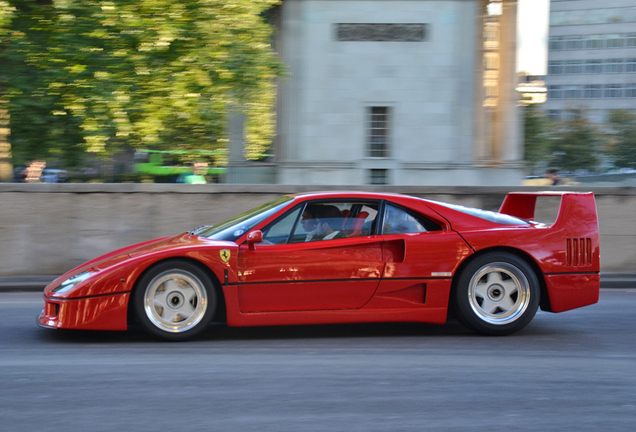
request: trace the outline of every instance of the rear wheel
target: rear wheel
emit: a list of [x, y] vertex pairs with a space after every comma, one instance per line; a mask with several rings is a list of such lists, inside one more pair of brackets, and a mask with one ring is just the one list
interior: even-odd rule
[[150, 334], [160, 339], [170, 341], [182, 341], [193, 337], [205, 329], [211, 321], [216, 310], [217, 298], [213, 282], [206, 273], [197, 266], [185, 261], [174, 260], [161, 263], [150, 269], [140, 280], [134, 293], [134, 308], [136, 316], [142, 327]]
[[505, 252], [496, 252], [483, 255], [470, 263], [460, 274], [453, 296], [453, 301], [458, 320], [467, 327], [476, 332], [489, 335], [506, 335], [520, 330], [530, 322], [536, 313], [539, 304], [540, 290], [537, 276], [529, 265], [519, 257]]

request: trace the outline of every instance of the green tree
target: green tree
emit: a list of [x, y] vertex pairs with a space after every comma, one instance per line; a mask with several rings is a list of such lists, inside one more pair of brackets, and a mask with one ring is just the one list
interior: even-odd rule
[[10, 6], [8, 2], [4, 0], [0, 0], [0, 45], [5, 41], [5, 38], [9, 30], [9, 26], [14, 12], [14, 8]]
[[636, 169], [636, 114], [623, 110], [611, 111], [609, 122], [612, 131], [610, 135], [611, 137], [610, 153], [613, 158], [613, 163], [616, 168], [629, 168]]
[[560, 168], [561, 170], [573, 172], [580, 169], [594, 171], [597, 167], [599, 163], [599, 154], [604, 143], [601, 135], [584, 115], [579, 115], [574, 118], [555, 124], [550, 146], [551, 156], [551, 165]]
[[529, 104], [523, 108], [524, 120], [524, 159], [531, 168], [535, 169], [540, 166], [546, 164], [549, 158], [549, 149], [550, 143], [548, 123], [543, 113], [537, 108], [536, 104]]
[[272, 27], [262, 22], [261, 13], [274, 5], [277, 0], [12, 0], [11, 5], [16, 8], [6, 49], [0, 53], [0, 81], [8, 90], [14, 158], [22, 162], [28, 157], [45, 158], [58, 155], [70, 165], [76, 164], [85, 152], [106, 156], [129, 148], [218, 150], [226, 145], [227, 114], [237, 107], [246, 114], [246, 156], [251, 157], [264, 152], [274, 133], [274, 81], [281, 71], [281, 65], [271, 48]]

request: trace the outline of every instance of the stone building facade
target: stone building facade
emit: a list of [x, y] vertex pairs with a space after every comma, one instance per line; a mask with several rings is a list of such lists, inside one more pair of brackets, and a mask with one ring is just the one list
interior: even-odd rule
[[[522, 176], [522, 153], [515, 87], [516, 23], [516, 1], [462, 0], [284, 0], [274, 16], [278, 31], [274, 45], [287, 67], [287, 77], [280, 82], [278, 104], [278, 134], [273, 148], [278, 184], [362, 185], [369, 184], [416, 185], [518, 185]], [[492, 31], [484, 41], [486, 22], [491, 29], [493, 20], [497, 22], [496, 73], [485, 73], [487, 55], [493, 57]], [[499, 12], [489, 13], [494, 3]], [[489, 87], [487, 104], [485, 77]]]

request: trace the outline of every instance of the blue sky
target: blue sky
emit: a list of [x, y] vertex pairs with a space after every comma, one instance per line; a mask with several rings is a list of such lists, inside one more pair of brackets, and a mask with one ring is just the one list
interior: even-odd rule
[[547, 48], [549, 13], [549, 0], [519, 0], [518, 13], [518, 27], [517, 70], [527, 72], [534, 75], [545, 75], [547, 70]]

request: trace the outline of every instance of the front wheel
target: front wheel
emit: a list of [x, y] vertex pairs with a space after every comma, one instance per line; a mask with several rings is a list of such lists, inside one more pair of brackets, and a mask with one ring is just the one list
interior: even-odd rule
[[453, 293], [453, 305], [457, 314], [457, 319], [468, 328], [478, 333], [489, 335], [504, 335], [513, 333], [523, 328], [532, 320], [538, 308], [540, 293], [539, 283], [536, 275], [530, 266], [522, 259], [514, 255], [503, 252], [485, 254], [469, 263], [460, 275]]
[[182, 341], [193, 337], [203, 331], [211, 321], [217, 307], [217, 298], [213, 283], [209, 276], [197, 266], [186, 261], [170, 260], [159, 264], [149, 270], [140, 280], [134, 293], [134, 308], [136, 317], [143, 328], [152, 335], [160, 339], [170, 341]]

